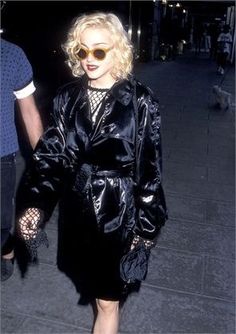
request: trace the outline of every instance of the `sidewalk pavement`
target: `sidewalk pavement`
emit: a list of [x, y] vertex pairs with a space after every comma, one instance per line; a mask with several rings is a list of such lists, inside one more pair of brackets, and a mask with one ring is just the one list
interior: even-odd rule
[[[163, 152], [163, 182], [169, 210], [169, 218], [158, 240], [158, 245], [152, 252], [148, 277], [143, 285], [139, 294], [132, 294], [121, 311], [120, 333], [135, 334], [205, 333], [235, 334], [234, 295], [235, 233], [234, 226], [235, 186], [234, 179], [235, 165], [235, 104], [228, 110], [224, 111], [214, 108], [214, 100], [212, 92], [212, 85], [221, 83], [222, 79], [216, 72], [216, 64], [203, 55], [186, 54], [171, 62], [138, 64], [136, 68], [137, 77], [150, 86], [159, 97], [162, 120]], [[57, 229], [57, 209], [46, 228], [50, 242], [50, 249], [40, 248], [39, 265], [30, 267], [26, 279], [21, 279], [17, 266], [12, 278], [2, 284], [2, 296], [1, 300], [2, 316], [2, 333], [45, 333], [83, 334], [91, 332], [93, 315], [91, 306], [77, 306], [78, 296], [71, 281], [56, 268]], [[221, 87], [232, 93], [234, 102], [234, 67], [229, 67]]]

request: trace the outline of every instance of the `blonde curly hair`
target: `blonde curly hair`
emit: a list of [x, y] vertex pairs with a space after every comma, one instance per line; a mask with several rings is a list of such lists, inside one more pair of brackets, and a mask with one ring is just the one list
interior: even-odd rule
[[115, 79], [125, 79], [131, 73], [133, 65], [133, 48], [130, 40], [127, 33], [124, 29], [118, 17], [111, 13], [106, 13], [99, 12], [91, 14], [84, 14], [76, 19], [68, 33], [67, 41], [65, 43], [62, 47], [68, 57], [67, 63], [71, 69], [73, 76], [78, 77], [82, 76], [84, 72], [81, 66], [80, 62], [76, 56], [76, 53], [80, 47], [80, 36], [83, 31], [87, 28], [104, 28], [108, 30], [114, 42], [114, 67], [111, 74]]

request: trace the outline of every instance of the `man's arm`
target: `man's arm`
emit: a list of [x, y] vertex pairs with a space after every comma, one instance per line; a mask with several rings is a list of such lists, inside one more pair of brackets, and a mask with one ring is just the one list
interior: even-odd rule
[[37, 143], [43, 132], [43, 127], [42, 122], [39, 111], [36, 105], [35, 100], [33, 95], [32, 94], [28, 96], [17, 100], [19, 107], [20, 112], [22, 117], [31, 146], [34, 149]]

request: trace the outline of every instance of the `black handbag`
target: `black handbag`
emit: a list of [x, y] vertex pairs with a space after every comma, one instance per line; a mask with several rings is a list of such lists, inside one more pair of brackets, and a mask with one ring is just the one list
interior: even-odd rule
[[127, 283], [135, 283], [135, 282], [144, 280], [146, 277], [148, 269], [148, 265], [150, 253], [150, 249], [147, 249], [143, 242], [140, 242], [140, 243], [127, 253], [121, 258], [120, 267], [120, 275], [122, 280]]
[[[147, 274], [148, 269], [148, 265], [150, 253], [150, 249], [145, 245], [144, 240], [140, 237], [138, 243], [131, 249], [132, 242], [135, 237], [135, 233], [131, 233], [127, 241], [126, 250], [125, 254], [122, 257], [120, 263], [120, 276], [123, 281], [127, 283], [133, 283], [141, 281], [145, 279]], [[137, 162], [138, 142], [138, 110], [136, 92], [136, 84], [134, 81], [134, 86], [133, 103], [135, 115], [135, 150], [136, 160]], [[135, 165], [135, 180], [137, 184], [138, 179], [139, 171], [138, 173], [137, 165]]]

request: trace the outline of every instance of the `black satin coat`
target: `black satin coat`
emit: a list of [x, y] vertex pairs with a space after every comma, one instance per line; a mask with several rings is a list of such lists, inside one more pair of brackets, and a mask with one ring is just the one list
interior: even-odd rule
[[[40, 139], [34, 152], [32, 160], [28, 168], [20, 191], [21, 209], [35, 207], [42, 209], [45, 215], [45, 222], [49, 219], [55, 206], [59, 199], [58, 252], [57, 260], [58, 268], [70, 277], [81, 297], [80, 303], [96, 298], [120, 300], [124, 297], [124, 283], [120, 277], [120, 261], [132, 231], [147, 239], [154, 239], [167, 217], [165, 201], [161, 183], [161, 159], [160, 118], [157, 101], [150, 90], [137, 81], [131, 80], [124, 80], [117, 83], [110, 89], [99, 111], [95, 125], [92, 124], [87, 93], [87, 79], [83, 77], [61, 88], [54, 101], [54, 108], [51, 124]], [[138, 112], [134, 110], [134, 84], [136, 89]]]
[[[107, 98], [101, 106], [95, 125], [91, 122], [88, 99], [86, 91], [87, 83], [85, 76], [61, 88], [54, 101], [54, 109], [51, 124], [41, 138], [34, 152], [31, 164], [26, 174], [26, 180], [24, 184], [24, 207], [39, 207], [46, 213], [46, 220], [50, 217], [56, 203], [62, 195], [67, 201], [71, 193], [78, 194], [77, 212], [89, 210], [94, 212], [98, 229], [106, 234], [120, 230], [122, 237], [126, 237], [129, 231], [133, 230], [139, 235], [148, 239], [154, 239], [167, 217], [165, 201], [161, 183], [161, 158], [160, 117], [157, 100], [153, 96], [152, 91], [137, 81], [123, 80], [115, 84], [110, 90]], [[135, 154], [135, 130], [136, 122], [133, 102], [134, 84], [136, 84], [136, 88], [138, 111], [138, 148]]]

